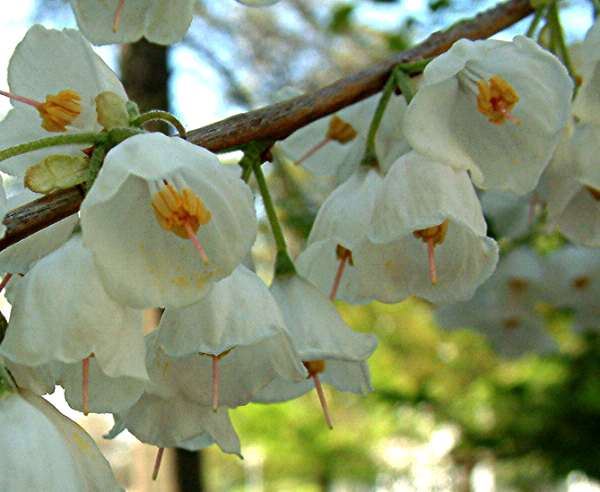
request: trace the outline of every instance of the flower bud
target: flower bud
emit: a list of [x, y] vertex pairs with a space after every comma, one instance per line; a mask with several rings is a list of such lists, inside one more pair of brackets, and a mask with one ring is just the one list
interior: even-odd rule
[[96, 104], [97, 120], [100, 125], [107, 130], [110, 130], [117, 127], [129, 127], [129, 114], [127, 106], [127, 102], [114, 92], [108, 91], [104, 91], [97, 95], [95, 99]]
[[28, 168], [25, 177], [24, 185], [32, 191], [39, 193], [48, 194], [62, 189], [66, 189], [82, 183], [86, 180], [88, 172], [89, 158], [82, 156], [56, 155], [52, 155], [47, 157], [38, 163]]

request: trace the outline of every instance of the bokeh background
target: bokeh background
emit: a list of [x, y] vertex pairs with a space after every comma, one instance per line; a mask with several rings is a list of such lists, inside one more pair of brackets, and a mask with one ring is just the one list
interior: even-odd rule
[[[59, 391], [48, 398], [95, 436], [123, 485], [130, 491], [426, 491], [600, 491], [600, 383], [600, 339], [597, 333], [575, 333], [570, 330], [568, 313], [549, 313], [547, 328], [558, 344], [558, 351], [545, 355], [531, 353], [508, 361], [496, 355], [484, 337], [472, 329], [445, 332], [436, 325], [432, 307], [413, 298], [396, 305], [353, 306], [337, 303], [341, 314], [354, 330], [375, 332], [381, 344], [370, 361], [375, 392], [364, 398], [328, 391], [335, 430], [327, 430], [314, 393], [284, 405], [250, 405], [231, 412], [243, 446], [244, 461], [210, 448], [199, 453], [167, 452], [158, 482], [149, 480], [155, 451], [126, 434], [110, 442], [100, 436], [110, 428], [110, 416], [84, 417], [68, 409]], [[121, 77], [129, 94], [143, 109], [162, 108], [173, 111], [190, 130], [227, 116], [272, 102], [283, 87], [311, 90], [404, 49], [435, 31], [496, 3], [488, 0], [283, 0], [271, 9], [248, 9], [230, 0], [200, 0], [193, 25], [185, 39], [172, 47], [155, 46], [143, 41], [122, 47], [99, 47], [98, 52]], [[269, 177], [294, 255], [301, 250], [319, 205], [335, 185], [329, 180], [310, 176], [299, 169], [284, 165], [270, 168]], [[23, 0], [6, 5], [0, 18], [0, 69], [5, 73], [11, 51], [33, 22], [52, 27], [76, 27], [70, 7], [62, 0]], [[593, 21], [591, 1], [566, 1], [563, 18], [569, 41], [580, 41]], [[269, 282], [274, 249], [265, 220], [254, 253], [259, 273]], [[541, 233], [530, 241], [541, 255], [562, 244], [559, 235]], [[522, 23], [497, 36], [505, 40], [525, 31], [528, 23]], [[9, 101], [0, 101], [0, 115], [9, 111]], [[225, 162], [234, 163], [238, 157], [235, 153], [223, 156]], [[265, 219], [260, 201], [256, 210]]]

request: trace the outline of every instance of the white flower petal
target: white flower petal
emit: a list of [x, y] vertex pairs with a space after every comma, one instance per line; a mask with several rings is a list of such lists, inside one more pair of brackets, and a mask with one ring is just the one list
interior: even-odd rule
[[49, 492], [79, 492], [83, 490], [91, 492], [111, 492], [123, 490], [116, 481], [108, 463], [102, 455], [93, 440], [83, 429], [60, 413], [44, 399], [23, 390], [0, 399], [0, 414], [3, 422], [0, 428], [0, 448], [3, 459], [0, 468], [0, 489], [13, 492], [28, 492], [34, 490], [43, 490]]
[[[462, 40], [425, 69], [423, 83], [406, 112], [404, 130], [407, 140], [418, 151], [438, 161], [460, 169], [469, 169], [476, 186], [523, 194], [532, 191], [558, 143], [560, 132], [569, 118], [572, 83], [563, 65], [553, 56], [532, 41], [518, 35], [513, 42], [485, 41], [474, 42]], [[476, 97], [476, 79], [487, 81], [492, 75], [499, 75], [513, 86], [520, 99], [512, 112], [517, 121], [492, 124], [478, 111]], [[461, 52], [458, 57], [454, 49]]]
[[[229, 275], [245, 256], [255, 240], [257, 225], [251, 190], [242, 180], [232, 177], [222, 169], [216, 157], [206, 150], [179, 139], [153, 133], [130, 138], [109, 152], [95, 184], [81, 205], [81, 221], [85, 244], [93, 251], [96, 264], [109, 294], [120, 301], [134, 307], [183, 307], [199, 300], [205, 295], [213, 282]], [[176, 236], [159, 225], [151, 205], [153, 195], [163, 183], [163, 179], [179, 188], [188, 187], [202, 200], [212, 216], [208, 224], [200, 227], [196, 235], [206, 251], [210, 262], [205, 265], [191, 242]]]
[[142, 313], [116, 303], [105, 292], [96, 272], [90, 252], [83, 247], [80, 236], [75, 236], [60, 248], [41, 260], [21, 279], [16, 279], [14, 301], [8, 330], [0, 349], [2, 355], [17, 363], [35, 366], [55, 361], [70, 363], [78, 362], [93, 353], [106, 374], [113, 377], [124, 376], [147, 379], [144, 363], [145, 348], [143, 342]]

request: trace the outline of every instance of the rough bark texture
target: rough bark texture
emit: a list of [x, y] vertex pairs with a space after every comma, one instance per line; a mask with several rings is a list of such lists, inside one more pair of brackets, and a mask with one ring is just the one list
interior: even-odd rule
[[[432, 57], [445, 51], [459, 38], [480, 39], [486, 38], [516, 23], [533, 11], [529, 0], [510, 0], [476, 16], [472, 19], [460, 22], [441, 32], [434, 33], [422, 43], [389, 59], [314, 92], [286, 101], [250, 112], [237, 115], [193, 131], [189, 132], [189, 141], [215, 152], [241, 147], [254, 140], [275, 140], [284, 138], [309, 123], [380, 91], [388, 77], [394, 65]], [[0, 251], [23, 238], [75, 212], [84, 197], [75, 189], [53, 194], [26, 205], [8, 214], [4, 220], [7, 227], [6, 235], [0, 242]], [[129, 91], [132, 101], [144, 96], [146, 88], [142, 85], [140, 93]], [[124, 74], [125, 82], [128, 75]]]

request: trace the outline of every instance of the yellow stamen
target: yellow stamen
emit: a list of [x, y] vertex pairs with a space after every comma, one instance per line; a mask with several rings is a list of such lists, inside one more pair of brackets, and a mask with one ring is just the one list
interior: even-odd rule
[[431, 283], [435, 285], [437, 282], [437, 271], [435, 262], [434, 251], [435, 246], [442, 243], [445, 239], [449, 223], [449, 219], [447, 219], [439, 225], [419, 230], [413, 232], [414, 237], [422, 239], [422, 241], [426, 243], [428, 248], [428, 260]]
[[189, 188], [185, 188], [181, 191], [177, 191], [174, 186], [165, 181], [165, 186], [155, 194], [152, 200], [152, 206], [159, 224], [166, 230], [170, 231], [182, 238], [186, 239], [190, 238], [189, 229], [195, 234], [201, 225], [207, 224], [211, 219], [211, 213], [205, 206], [202, 200]]
[[309, 374], [308, 378], [318, 374], [324, 372], [326, 364], [324, 360], [311, 360], [309, 361], [303, 361], [303, 364], [306, 368]]
[[81, 98], [78, 93], [72, 90], [64, 90], [55, 95], [48, 95], [45, 102], [40, 104], [37, 109], [42, 119], [42, 128], [51, 132], [61, 132], [66, 130], [66, 126], [70, 125], [81, 113]]
[[352, 126], [352, 125], [336, 115], [334, 115], [330, 120], [327, 135], [327, 140], [334, 140], [342, 144], [345, 144], [353, 140], [357, 136], [357, 132]]
[[511, 113], [519, 100], [519, 96], [515, 90], [508, 82], [498, 75], [494, 75], [488, 81], [480, 80], [477, 82], [479, 91], [477, 98], [477, 107], [480, 113], [487, 117], [489, 122], [497, 125], [502, 124], [507, 120], [511, 121], [516, 124], [520, 122]]

